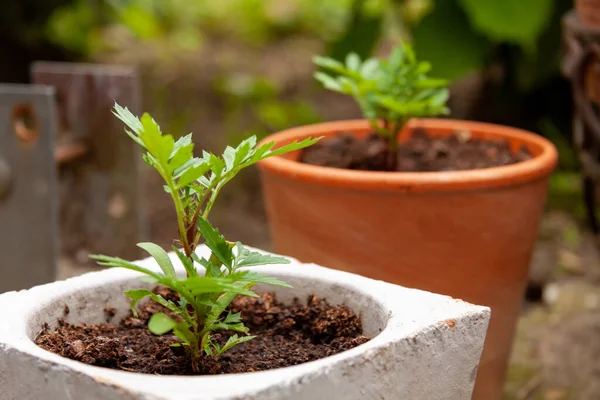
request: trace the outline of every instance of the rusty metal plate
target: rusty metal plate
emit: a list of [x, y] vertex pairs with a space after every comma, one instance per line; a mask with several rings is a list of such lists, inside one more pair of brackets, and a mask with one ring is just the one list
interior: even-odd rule
[[37, 62], [32, 67], [32, 78], [35, 83], [56, 87], [57, 101], [59, 149], [85, 148], [86, 152], [80, 152], [81, 157], [71, 160], [62, 156], [63, 152], [56, 151], [61, 161], [59, 169], [61, 242], [63, 255], [74, 257], [80, 263], [88, 262], [87, 254], [99, 253], [133, 259], [140, 256], [139, 249], [134, 245], [147, 237], [147, 225], [144, 210], [140, 169], [141, 165], [138, 146], [124, 133], [124, 126], [110, 113], [115, 101], [131, 110], [137, 115], [140, 111], [140, 91], [137, 73], [133, 67], [65, 63]]
[[55, 125], [54, 92], [53, 88], [24, 85], [0, 85], [0, 250], [0, 292], [27, 288], [54, 280], [58, 240], [58, 194], [54, 157]]

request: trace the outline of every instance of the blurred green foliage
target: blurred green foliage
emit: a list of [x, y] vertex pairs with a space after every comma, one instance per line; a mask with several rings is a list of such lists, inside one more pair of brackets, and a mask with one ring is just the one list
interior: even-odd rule
[[224, 101], [226, 118], [225, 123], [229, 142], [236, 143], [254, 134], [260, 140], [270, 133], [291, 127], [323, 121], [321, 117], [311, 104], [301, 99], [282, 101], [281, 89], [272, 81], [265, 77], [242, 74], [227, 74], [216, 80], [214, 89]]
[[106, 46], [110, 47], [111, 43], [102, 43], [97, 39], [106, 28], [123, 27], [136, 39], [142, 41], [162, 41], [184, 49], [197, 49], [207, 37], [224, 37], [259, 46], [286, 35], [314, 35], [325, 40], [332, 40], [344, 29], [352, 0], [229, 0], [207, 1], [171, 0], [75, 0], [69, 5], [56, 9], [51, 16], [47, 26], [47, 33], [53, 42], [78, 53], [85, 57]]
[[[232, 0], [206, 1], [174, 0], [71, 0], [69, 4], [55, 9], [44, 28], [50, 40], [86, 58], [96, 53], [119, 47], [117, 41], [129, 40], [159, 45], [170, 50], [187, 50], [201, 52], [206, 42], [218, 40], [252, 46], [259, 50], [289, 37], [311, 37], [323, 41], [328, 55], [339, 60], [352, 50], [364, 58], [402, 38], [411, 40], [419, 58], [430, 61], [433, 66], [432, 74], [455, 81], [477, 74], [485, 78], [482, 93], [467, 118], [516, 126], [538, 132], [552, 139], [560, 149], [562, 169], [577, 170], [577, 163], [566, 134], [570, 131], [572, 108], [569, 83], [561, 77], [559, 69], [561, 54], [561, 18], [573, 5], [571, 0]], [[227, 112], [227, 132], [236, 132], [257, 134], [320, 120], [318, 113], [302, 100], [282, 100], [281, 89], [266, 76], [245, 75], [238, 72], [224, 74], [215, 85], [216, 92], [222, 96]], [[106, 31], [116, 29], [117, 35], [105, 35]]]
[[[495, 62], [510, 62], [517, 84], [526, 91], [550, 76], [558, 74], [560, 54], [560, 20], [565, 11], [572, 7], [572, 0], [505, 0], [501, 1], [459, 0], [430, 0], [430, 5], [422, 17], [415, 21], [411, 25], [415, 46], [421, 57], [430, 60], [436, 69], [436, 73], [449, 79], [457, 79], [473, 71], [480, 70]], [[510, 48], [511, 57], [509, 61], [501, 49]]]

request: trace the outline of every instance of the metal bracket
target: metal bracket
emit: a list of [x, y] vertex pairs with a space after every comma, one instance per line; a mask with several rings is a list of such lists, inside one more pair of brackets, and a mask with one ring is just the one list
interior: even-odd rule
[[0, 292], [25, 288], [55, 280], [58, 241], [58, 191], [53, 150], [56, 133], [54, 102], [54, 89], [49, 87], [24, 85], [0, 85], [0, 241], [3, 251], [0, 260]]
[[36, 83], [55, 87], [57, 92], [58, 134], [58, 145], [56, 149], [56, 160], [59, 165], [61, 241], [63, 254], [77, 259], [77, 263], [87, 263], [89, 253], [99, 253], [135, 259], [140, 255], [135, 243], [145, 239], [148, 230], [144, 212], [139, 149], [124, 133], [122, 124], [110, 112], [115, 101], [136, 113], [140, 111], [140, 92], [137, 73], [133, 67], [45, 62], [37, 62], [32, 67], [32, 80]]

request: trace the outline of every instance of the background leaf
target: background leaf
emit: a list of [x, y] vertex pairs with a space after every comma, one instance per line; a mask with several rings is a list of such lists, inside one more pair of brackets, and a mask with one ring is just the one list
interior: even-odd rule
[[[469, 17], [473, 27], [482, 33], [497, 41], [508, 41], [527, 47], [532, 47], [547, 25], [552, 14], [555, 0], [503, 0], [499, 1], [487, 0], [457, 0]], [[436, 5], [443, 2], [448, 0], [437, 0]]]
[[[489, 48], [486, 38], [475, 33], [470, 25], [469, 19], [456, 0], [438, 0], [432, 9], [413, 30], [413, 40], [417, 56], [421, 59], [428, 60], [432, 66], [431, 75], [452, 81], [484, 67]], [[483, 0], [484, 4], [491, 1]]]

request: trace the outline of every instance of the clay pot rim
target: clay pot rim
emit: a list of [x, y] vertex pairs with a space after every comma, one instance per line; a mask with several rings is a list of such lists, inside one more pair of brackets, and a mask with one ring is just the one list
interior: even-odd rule
[[[320, 186], [344, 188], [359, 190], [398, 191], [407, 192], [444, 191], [483, 189], [519, 185], [546, 177], [555, 168], [558, 158], [557, 150], [550, 141], [536, 134], [524, 130], [495, 124], [449, 119], [412, 119], [406, 129], [422, 128], [439, 135], [445, 135], [458, 131], [470, 131], [474, 137], [489, 139], [507, 139], [512, 146], [526, 145], [534, 155], [532, 159], [508, 166], [495, 167], [475, 170], [438, 172], [382, 172], [349, 170], [304, 164], [295, 160], [293, 155], [271, 157], [259, 162], [259, 169], [282, 178]], [[331, 136], [343, 131], [359, 134], [371, 130], [368, 120], [344, 120], [309, 125], [293, 128], [270, 135], [259, 143], [263, 144], [274, 141], [277, 146], [310, 137]]]

